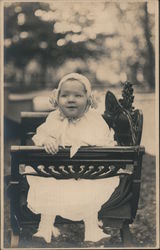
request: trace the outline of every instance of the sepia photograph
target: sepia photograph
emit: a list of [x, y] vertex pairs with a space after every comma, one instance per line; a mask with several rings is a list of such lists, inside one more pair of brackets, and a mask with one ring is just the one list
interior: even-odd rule
[[159, 98], [158, 66], [159, 62], [158, 33], [159, 1], [155, 0], [49, 0], [26, 1], [2, 0], [0, 4], [1, 18], [1, 167], [1, 249], [35, 249], [101, 249], [125, 249], [129, 248], [144, 249], [159, 249], [159, 114], [158, 110]]

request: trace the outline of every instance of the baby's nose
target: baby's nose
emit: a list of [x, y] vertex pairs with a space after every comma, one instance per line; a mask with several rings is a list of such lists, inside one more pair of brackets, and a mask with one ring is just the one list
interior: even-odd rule
[[68, 96], [68, 102], [75, 102], [75, 97], [73, 95], [69, 95], [71, 96]]

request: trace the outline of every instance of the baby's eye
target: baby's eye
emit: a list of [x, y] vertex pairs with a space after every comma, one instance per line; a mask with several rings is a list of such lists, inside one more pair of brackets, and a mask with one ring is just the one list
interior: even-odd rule
[[77, 93], [76, 97], [82, 97], [82, 95], [78, 94]]
[[61, 97], [67, 97], [67, 95], [66, 94], [62, 94]]

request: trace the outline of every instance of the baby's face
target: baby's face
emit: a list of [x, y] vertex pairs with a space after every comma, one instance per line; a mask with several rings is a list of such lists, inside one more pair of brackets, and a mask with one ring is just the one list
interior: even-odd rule
[[88, 100], [85, 88], [83, 85], [83, 84], [76, 80], [68, 80], [62, 84], [61, 89], [59, 95], [58, 101], [58, 105], [61, 110], [66, 117], [71, 118], [77, 118], [83, 115], [84, 111], [85, 112], [88, 101]]

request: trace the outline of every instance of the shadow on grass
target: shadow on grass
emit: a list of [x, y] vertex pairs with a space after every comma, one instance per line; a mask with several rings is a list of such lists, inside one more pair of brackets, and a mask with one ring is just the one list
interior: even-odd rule
[[[143, 158], [142, 175], [141, 189], [139, 203], [139, 207], [134, 223], [130, 225], [131, 231], [133, 238], [133, 247], [154, 247], [156, 240], [156, 181], [155, 156], [145, 154]], [[84, 230], [84, 224], [65, 224], [63, 225], [58, 225], [62, 233], [60, 237], [56, 239], [52, 239], [51, 244], [47, 244], [40, 239], [33, 240], [31, 237], [24, 233], [20, 241], [19, 248], [26, 248], [86, 248], [88, 247], [95, 248], [106, 247], [104, 248], [115, 247], [122, 247], [119, 231], [114, 229], [108, 229], [107, 233], [111, 234], [111, 239], [103, 239], [99, 242], [95, 243], [91, 242], [83, 242]], [[5, 187], [4, 218], [4, 247], [9, 249], [10, 245], [10, 232], [11, 228], [10, 223], [10, 215], [9, 200], [6, 194], [6, 185]], [[6, 175], [10, 174], [10, 162], [9, 151], [10, 145], [17, 144], [17, 141], [10, 141], [5, 151], [5, 160], [4, 164], [5, 168], [4, 173]]]

